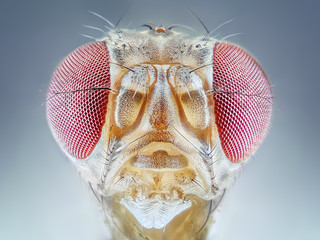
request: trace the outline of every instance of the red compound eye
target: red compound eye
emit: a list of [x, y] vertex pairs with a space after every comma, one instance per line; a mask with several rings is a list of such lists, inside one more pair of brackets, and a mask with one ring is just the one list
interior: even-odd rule
[[215, 116], [222, 147], [228, 159], [233, 162], [239, 162], [250, 156], [257, 148], [266, 134], [271, 121], [272, 111], [272, 92], [267, 77], [257, 61], [240, 47], [227, 43], [217, 43], [214, 48], [213, 69], [213, 86], [215, 90], [214, 98], [215, 102]]
[[101, 88], [110, 87], [109, 55], [106, 46], [105, 42], [95, 42], [84, 45], [75, 50], [62, 61], [53, 74], [49, 88], [47, 98], [47, 116], [48, 122], [54, 136], [61, 148], [69, 154], [79, 159], [83, 159], [90, 155], [90, 154], [99, 140], [102, 128], [105, 121], [109, 91], [105, 89], [91, 89], [94, 88]]

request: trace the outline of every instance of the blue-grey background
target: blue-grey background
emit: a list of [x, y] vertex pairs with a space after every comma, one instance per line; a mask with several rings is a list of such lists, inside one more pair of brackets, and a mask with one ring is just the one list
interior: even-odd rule
[[235, 184], [226, 196], [214, 236], [219, 240], [283, 240], [320, 239], [319, 209], [320, 198], [319, 119], [320, 115], [319, 98], [320, 83], [319, 76], [320, 4], [310, 0], [301, 1], [215, 0], [181, 1], [77, 0], [31, 1], [2, 0], [0, 10], [0, 110], [0, 239], [7, 240], [25, 239], [30, 240], [44, 239], [49, 240], [103, 240], [106, 233], [97, 205], [89, 195], [87, 186], [81, 182], [71, 164], [62, 153], [49, 132], [45, 116], [45, 94], [52, 72], [60, 60], [74, 49], [91, 40], [81, 37], [81, 33], [100, 37], [99, 33], [82, 27], [83, 24], [103, 27], [105, 23], [87, 11], [91, 10], [97, 12], [114, 22], [129, 8], [119, 27], [135, 26], [143, 23], [186, 24], [197, 30], [198, 34], [204, 34], [203, 28], [185, 7], [189, 7], [200, 16], [209, 29], [213, 29], [220, 24], [233, 18], [237, 19], [218, 30], [220, 37], [239, 32], [243, 34], [228, 40], [241, 45], [253, 54], [260, 62], [274, 86], [275, 106], [272, 128], [261, 147], [245, 168]]

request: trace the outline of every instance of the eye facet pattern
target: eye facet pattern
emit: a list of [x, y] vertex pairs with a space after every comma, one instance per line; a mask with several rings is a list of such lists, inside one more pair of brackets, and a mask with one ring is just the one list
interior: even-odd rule
[[229, 43], [222, 42], [216, 44], [214, 48], [213, 67], [213, 83], [215, 106], [215, 119], [218, 129], [223, 150], [228, 159], [233, 162], [239, 162], [252, 155], [262, 141], [268, 130], [271, 121], [272, 111], [272, 94], [270, 85], [266, 75], [256, 60], [240, 47]]
[[47, 117], [49, 125], [54, 136], [62, 149], [70, 155], [79, 159], [83, 159], [89, 156], [100, 138], [103, 125], [105, 121], [105, 117], [107, 109], [109, 90], [100, 88], [110, 88], [110, 77], [109, 56], [105, 42], [95, 42], [84, 45], [75, 50], [62, 61], [53, 74], [49, 88], [47, 98]]

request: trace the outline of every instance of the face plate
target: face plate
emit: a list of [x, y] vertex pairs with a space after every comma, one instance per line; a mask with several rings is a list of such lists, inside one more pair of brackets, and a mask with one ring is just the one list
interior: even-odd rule
[[[255, 150], [265, 135], [271, 119], [271, 91], [267, 78], [258, 63], [242, 49], [229, 43], [221, 43], [215, 39], [191, 38], [162, 27], [143, 32], [127, 30], [112, 31], [104, 38], [87, 46], [105, 45], [105, 63], [108, 73], [102, 80], [102, 85], [96, 86], [90, 77], [85, 82], [90, 85], [77, 89], [70, 89], [70, 78], [79, 75], [79, 66], [71, 67], [71, 74], [61, 77], [56, 77], [58, 72], [70, 69], [69, 60], [74, 58], [72, 54], [67, 57], [56, 70], [49, 89], [47, 111], [49, 124], [54, 136], [62, 148], [72, 160], [85, 180], [89, 182], [103, 207], [108, 224], [115, 239], [123, 239], [142, 235], [154, 239], [162, 239], [160, 232], [166, 231], [168, 235], [165, 239], [178, 239], [170, 237], [203, 239], [207, 231], [208, 222], [212, 221], [212, 213], [220, 201], [226, 188], [232, 183], [243, 163]], [[65, 147], [64, 132], [54, 127], [54, 121], [60, 121], [53, 106], [59, 96], [59, 102], [63, 102], [66, 94], [73, 98], [74, 90], [78, 90], [84, 97], [91, 93], [104, 92], [95, 102], [103, 104], [97, 112], [104, 115], [104, 119], [100, 120], [97, 128], [99, 140], [92, 143], [92, 150], [80, 158], [76, 150]], [[52, 88], [63, 80], [69, 83], [57, 89]], [[251, 85], [261, 86], [257, 89], [247, 91]], [[244, 143], [231, 138], [236, 135], [240, 140], [245, 139]], [[88, 58], [84, 55], [84, 59], [92, 62], [92, 57]], [[242, 125], [236, 122], [246, 119]], [[81, 103], [88, 107], [82, 97]], [[65, 115], [69, 117], [70, 111], [66, 111]], [[235, 146], [236, 151], [228, 146]], [[90, 75], [96, 76], [93, 70]], [[79, 80], [83, 80], [80, 73]], [[87, 138], [80, 134], [80, 138]]]

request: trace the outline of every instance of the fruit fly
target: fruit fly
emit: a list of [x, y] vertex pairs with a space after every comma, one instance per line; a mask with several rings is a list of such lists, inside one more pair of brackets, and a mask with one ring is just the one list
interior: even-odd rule
[[261, 143], [269, 128], [272, 114], [272, 92], [267, 76], [255, 58], [237, 45], [210, 37], [192, 37], [174, 30], [174, 26], [169, 27], [144, 24], [147, 30], [112, 29], [101, 39], [84, 45], [76, 49], [61, 62], [53, 73], [47, 96], [47, 118], [52, 134], [61, 148], [74, 164], [81, 175], [88, 183], [101, 205], [110, 234], [113, 239], [143, 239], [147, 240], [170, 239], [206, 239], [211, 226], [215, 219], [215, 211], [222, 199], [226, 190], [232, 183], [240, 170]]

